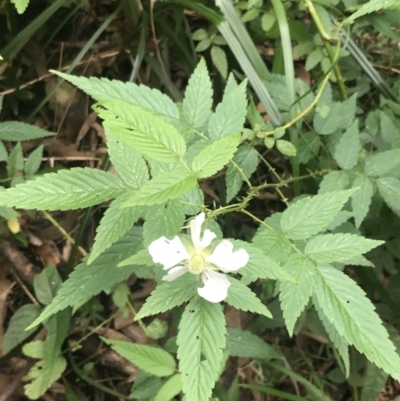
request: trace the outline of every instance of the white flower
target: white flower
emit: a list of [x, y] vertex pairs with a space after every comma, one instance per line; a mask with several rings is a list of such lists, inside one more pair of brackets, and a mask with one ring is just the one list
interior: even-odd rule
[[205, 230], [201, 239], [201, 228], [205, 218], [205, 213], [200, 213], [190, 224], [192, 244], [185, 246], [180, 238], [176, 236], [172, 240], [162, 237], [152, 242], [148, 248], [154, 262], [162, 264], [164, 269], [169, 271], [163, 278], [163, 280], [171, 281], [188, 272], [197, 275], [201, 275], [204, 286], [198, 289], [198, 295], [213, 303], [222, 302], [227, 296], [230, 283], [224, 274], [217, 272], [218, 269], [225, 273], [235, 272], [246, 265], [249, 259], [248, 253], [243, 249], [233, 252], [233, 244], [227, 240], [223, 240], [214, 250], [210, 255], [209, 247], [217, 235], [208, 229]]

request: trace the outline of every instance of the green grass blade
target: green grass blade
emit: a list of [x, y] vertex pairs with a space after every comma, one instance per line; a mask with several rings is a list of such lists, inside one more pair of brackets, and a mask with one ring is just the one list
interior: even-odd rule
[[292, 394], [263, 385], [239, 385], [239, 387], [250, 389], [258, 391], [277, 396], [283, 399], [283, 400], [296, 401], [309, 401], [308, 399], [301, 396], [299, 396]]

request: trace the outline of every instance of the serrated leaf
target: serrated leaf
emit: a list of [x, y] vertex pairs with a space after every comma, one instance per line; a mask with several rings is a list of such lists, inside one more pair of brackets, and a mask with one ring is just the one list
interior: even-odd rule
[[351, 234], [326, 234], [322, 235], [319, 235], [309, 240], [305, 248], [304, 253], [316, 262], [336, 262], [349, 260], [355, 257], [363, 254], [384, 243], [383, 241], [374, 240]]
[[[247, 112], [247, 106], [246, 89], [247, 81], [243, 81], [240, 85], [236, 85], [236, 87], [228, 91], [227, 92], [228, 85], [225, 91], [222, 101], [217, 106], [215, 111], [211, 116], [208, 123], [208, 134], [211, 139], [218, 139], [225, 136], [229, 136], [235, 134], [243, 129]], [[234, 80], [234, 78], [230, 75], [229, 81]]]
[[347, 99], [341, 103], [341, 121], [339, 125], [340, 130], [341, 129], [345, 129], [349, 127], [353, 122], [355, 118], [356, 110], [357, 93], [355, 93]]
[[186, 274], [170, 282], [163, 282], [156, 287], [146, 301], [136, 316], [134, 320], [142, 319], [142, 318], [164, 312], [189, 301], [192, 297], [196, 295], [199, 282], [193, 274]]
[[232, 161], [228, 165], [226, 177], [227, 193], [226, 198], [229, 203], [239, 191], [241, 188], [243, 181], [243, 175], [248, 178], [254, 173], [257, 167], [258, 163], [258, 154], [255, 149], [247, 145], [241, 145], [233, 156]]
[[208, 49], [212, 43], [211, 39], [207, 37], [208, 38], [205, 38], [198, 43], [195, 49], [196, 52], [202, 52]]
[[310, 71], [321, 62], [322, 58], [322, 54], [321, 50], [317, 50], [319, 49], [315, 50], [314, 50], [308, 55], [305, 66], [306, 71]]
[[223, 78], [226, 79], [228, 75], [228, 64], [226, 54], [224, 50], [220, 47], [214, 44], [211, 48], [211, 57], [214, 64], [217, 69]]
[[130, 256], [126, 259], [120, 262], [117, 266], [117, 267], [121, 267], [129, 265], [153, 266], [154, 264], [153, 260], [149, 253], [147, 248], [141, 250], [133, 255]]
[[347, 188], [349, 184], [349, 178], [348, 174], [342, 171], [332, 171], [323, 177], [323, 180], [321, 181], [318, 193], [321, 194], [343, 190]]
[[62, 170], [57, 173], [49, 173], [31, 180], [2, 192], [0, 202], [0, 206], [11, 206], [26, 209], [49, 210], [67, 210], [87, 207], [95, 205], [116, 197], [126, 191], [124, 183], [116, 176], [108, 172], [87, 168], [74, 168], [70, 170]]
[[197, 30], [192, 34], [192, 39], [195, 41], [200, 41], [208, 37], [208, 32], [204, 29], [201, 28]]
[[306, 306], [313, 292], [314, 284], [315, 265], [308, 259], [302, 255], [298, 254], [291, 254], [283, 267], [286, 271], [296, 279], [296, 283], [285, 281], [281, 282], [279, 287], [280, 291], [279, 297], [283, 314], [290, 337], [293, 335], [293, 329], [298, 318]]
[[272, 318], [272, 314], [268, 309], [252, 291], [245, 285], [236, 279], [232, 277], [227, 276], [227, 277], [231, 284], [228, 290], [228, 295], [225, 302], [239, 310], [246, 312], [250, 312], [259, 314], [267, 317]]
[[185, 153], [186, 147], [184, 139], [174, 126], [168, 123], [162, 118], [132, 104], [113, 100], [115, 101], [102, 101], [92, 107], [104, 121], [105, 128], [108, 128], [123, 141], [137, 151], [144, 155], [159, 161], [167, 163], [172, 163], [180, 160]]
[[121, 207], [129, 207], [139, 205], [148, 205], [164, 203], [181, 195], [188, 192], [191, 189], [197, 185], [197, 180], [191, 173], [181, 170], [176, 170], [172, 171], [167, 171], [155, 177], [131, 196]]
[[281, 222], [281, 228], [284, 234], [294, 240], [306, 239], [317, 233], [329, 224], [354, 192], [354, 190], [348, 190], [344, 191], [338, 191], [304, 198], [291, 205], [283, 212]]
[[356, 120], [346, 131], [340, 139], [338, 143], [335, 148], [334, 157], [336, 161], [341, 168], [345, 170], [349, 170], [356, 166], [358, 159], [358, 155], [361, 149], [360, 139], [359, 137], [358, 120]]
[[185, 93], [185, 97], [182, 104], [183, 110], [183, 114], [188, 125], [194, 129], [200, 129], [207, 122], [211, 113], [213, 90], [204, 58], [197, 64], [197, 66], [190, 78]]
[[7, 141], [21, 141], [42, 138], [55, 135], [56, 134], [42, 129], [38, 127], [20, 122], [13, 121], [9, 121], [0, 123], [0, 140]]
[[371, 0], [364, 4], [354, 13], [346, 20], [351, 21], [364, 15], [367, 14], [383, 9], [397, 8], [400, 7], [400, 1], [398, 0]]
[[60, 287], [61, 287], [62, 281], [60, 276], [56, 268], [52, 266], [48, 266], [40, 273], [35, 275], [34, 280], [34, 286], [35, 294], [37, 298], [42, 304], [47, 305], [51, 303]]
[[111, 161], [121, 177], [128, 185], [134, 188], [139, 188], [147, 182], [149, 178], [149, 172], [145, 161], [138, 151], [129, 146], [110, 130], [106, 131], [108, 153]]
[[226, 345], [229, 352], [230, 356], [263, 360], [270, 360], [278, 357], [278, 354], [272, 346], [260, 338], [249, 331], [247, 331], [231, 328], [227, 328], [227, 343]]
[[308, 163], [311, 158], [317, 157], [321, 144], [320, 138], [313, 132], [307, 132], [302, 134], [299, 140], [298, 149], [298, 154], [299, 162], [304, 164]]
[[382, 111], [381, 110], [379, 114], [380, 120], [380, 130], [382, 137], [387, 144], [392, 145], [392, 148], [397, 148], [398, 146], [394, 145], [399, 143], [399, 138], [400, 134], [398, 129], [396, 126], [387, 114]]
[[24, 170], [25, 174], [29, 176], [33, 176], [36, 173], [40, 166], [42, 161], [43, 152], [44, 146], [40, 145], [30, 154], [27, 160], [24, 165]]
[[295, 281], [297, 280], [272, 259], [264, 254], [263, 251], [256, 246], [240, 240], [230, 240], [234, 245], [234, 250], [245, 249], [249, 256], [249, 260], [245, 267], [238, 270], [238, 273], [251, 282], [256, 280], [259, 278], [263, 279], [286, 280]]
[[362, 290], [356, 283], [343, 273], [333, 268], [329, 267], [320, 266], [317, 270], [315, 287], [314, 292], [319, 304], [320, 308], [329, 312], [328, 320], [334, 325], [341, 336], [345, 337], [349, 344], [353, 345], [371, 361], [391, 375], [398, 381], [400, 378], [400, 358], [397, 354], [394, 346], [388, 337], [388, 334], [375, 310], [374, 306]]
[[145, 206], [137, 206], [124, 208], [120, 208], [123, 203], [132, 196], [131, 193], [125, 193], [116, 198], [110, 205], [104, 214], [96, 230], [96, 234], [95, 241], [87, 262], [88, 265], [92, 263], [95, 259], [112, 245], [128, 231], [136, 223], [139, 218], [143, 217], [145, 210]]
[[366, 175], [374, 177], [379, 177], [397, 171], [400, 167], [400, 149], [394, 149], [383, 152], [378, 152], [369, 156], [366, 159], [364, 171]]
[[155, 346], [140, 344], [128, 343], [130, 342], [115, 340], [110, 340], [102, 337], [102, 339], [106, 344], [110, 345], [113, 350], [133, 364], [137, 366], [141, 369], [153, 375], [162, 377], [171, 375], [174, 373], [176, 364], [174, 358], [166, 351], [161, 348]]
[[106, 78], [100, 78], [92, 77], [88, 78], [81, 76], [80, 77], [71, 75], [56, 71], [52, 72], [58, 76], [73, 84], [89, 95], [97, 101], [110, 100], [118, 100], [132, 104], [153, 112], [174, 118], [179, 120], [179, 112], [177, 106], [169, 97], [158, 90], [144, 85], [140, 85], [130, 82], [124, 82], [117, 80], [110, 80]]
[[157, 393], [154, 398], [154, 401], [169, 401], [171, 400], [182, 391], [182, 381], [181, 374], [175, 374], [175, 375], [168, 379], [162, 386]]
[[[43, 359], [35, 363], [31, 368], [28, 374], [24, 377], [24, 381], [31, 381], [31, 383], [25, 384], [24, 388], [25, 390], [25, 395], [30, 399], [35, 400], [41, 397], [52, 384], [59, 379], [67, 366], [65, 358], [60, 355], [57, 358], [50, 361]], [[45, 343], [38, 340], [36, 343]]]
[[189, 401], [207, 401], [211, 395], [214, 385], [219, 376], [221, 362], [223, 358], [223, 350], [226, 344], [226, 333], [225, 320], [221, 305], [217, 303], [211, 303], [197, 296], [190, 301], [181, 318], [179, 326], [179, 332], [177, 338], [178, 349], [179, 369], [182, 374], [183, 391]]
[[313, 122], [315, 131], [320, 135], [329, 135], [335, 132], [339, 127], [341, 123], [341, 119], [342, 105], [338, 102], [334, 102], [329, 105], [330, 109], [326, 116], [323, 117], [320, 113], [315, 113]]
[[162, 385], [162, 381], [159, 377], [153, 376], [142, 370], [139, 370], [133, 385], [131, 389], [130, 398], [139, 399], [137, 400], [144, 401], [153, 400], [153, 398]]
[[368, 361], [366, 367], [365, 371], [365, 375], [361, 389], [360, 401], [372, 401], [378, 399], [378, 401], [382, 393], [382, 389], [384, 389], [388, 379], [388, 374], [378, 367], [372, 363]]
[[[7, 220], [17, 221], [20, 214], [12, 208], [0, 206], [0, 217], [2, 217]], [[0, 190], [0, 194], [4, 192]]]
[[125, 260], [133, 253], [138, 252], [142, 247], [142, 230], [138, 226], [133, 228], [88, 266], [87, 262], [87, 258], [75, 268], [68, 278], [62, 285], [56, 296], [39, 317], [29, 328], [34, 327], [59, 311], [71, 306], [81, 305], [95, 295], [103, 291], [109, 292], [115, 284], [122, 282], [134, 272], [137, 266], [133, 265], [129, 265], [122, 268], [117, 268], [119, 262]]
[[315, 308], [322, 323], [328, 335], [330, 340], [338, 351], [343, 361], [345, 368], [345, 373], [347, 378], [350, 373], [350, 361], [348, 347], [349, 345], [345, 338], [339, 334], [336, 328], [332, 322], [326, 315], [324, 311], [320, 306], [317, 299], [314, 295], [313, 301]]
[[183, 205], [177, 200], [172, 200], [164, 205], [153, 205], [148, 208], [145, 217], [145, 222], [143, 226], [143, 230], [144, 246], [148, 246], [153, 241], [163, 236], [170, 238], [178, 234], [182, 227], [185, 219], [185, 215], [183, 211]]
[[3, 347], [3, 352], [6, 353], [14, 348], [21, 343], [31, 335], [37, 329], [33, 329], [25, 331], [26, 328], [40, 315], [41, 311], [41, 307], [31, 304], [26, 304], [21, 307], [14, 313], [9, 322], [6, 332], [4, 336]]
[[379, 192], [387, 205], [397, 214], [400, 215], [400, 180], [393, 177], [381, 177], [376, 181]]
[[282, 213], [275, 213], [264, 220], [265, 224], [270, 227], [269, 229], [261, 224], [253, 239], [253, 243], [267, 255], [273, 259], [279, 262], [285, 261], [291, 252], [292, 250], [292, 246], [289, 240], [281, 231], [280, 224]]
[[352, 185], [355, 188], [360, 188], [352, 196], [351, 202], [356, 228], [360, 228], [359, 227], [367, 215], [368, 213], [374, 191], [374, 187], [373, 184], [369, 178], [365, 176], [358, 176], [354, 181]]
[[241, 136], [239, 133], [219, 139], [207, 146], [195, 157], [192, 163], [192, 169], [197, 178], [204, 178], [209, 177], [221, 170], [229, 161], [233, 156], [241, 140]]

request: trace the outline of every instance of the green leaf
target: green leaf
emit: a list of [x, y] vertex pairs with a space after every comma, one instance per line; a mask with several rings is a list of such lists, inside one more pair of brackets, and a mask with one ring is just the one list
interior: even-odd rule
[[111, 340], [101, 337], [106, 344], [110, 345], [113, 350], [133, 364], [145, 371], [153, 375], [162, 377], [172, 375], [175, 371], [176, 364], [174, 358], [167, 352], [159, 347], [148, 345], [130, 343], [125, 341]]
[[[0, 217], [2, 217], [7, 220], [12, 220], [17, 221], [19, 216], [19, 213], [13, 209], [11, 208], [5, 207], [1, 207], [0, 205]], [[4, 191], [0, 189], [0, 193], [3, 193]]]
[[313, 132], [307, 132], [302, 134], [299, 140], [298, 149], [298, 154], [299, 162], [305, 164], [309, 162], [313, 158], [317, 157], [321, 144], [320, 138]]
[[295, 240], [306, 239], [319, 232], [330, 223], [355, 190], [347, 190], [345, 191], [338, 191], [304, 198], [290, 205], [282, 214], [281, 225], [282, 231], [291, 239]]
[[154, 401], [169, 401], [171, 400], [182, 391], [182, 375], [180, 374], [176, 374], [170, 378], [165, 382], [157, 393], [154, 398]]
[[23, 156], [23, 152], [21, 143], [19, 141], [14, 147], [10, 153], [8, 158], [7, 161], [7, 169], [8, 173], [11, 178], [20, 177], [20, 173], [22, 172], [24, 164]]
[[200, 28], [193, 33], [192, 38], [195, 41], [200, 41], [208, 37], [208, 32], [204, 29]]
[[268, 309], [252, 291], [245, 285], [233, 277], [227, 276], [227, 277], [231, 284], [228, 290], [228, 295], [225, 302], [239, 310], [246, 312], [250, 312], [259, 314], [267, 317], [272, 318], [272, 314]]
[[122, 282], [134, 272], [136, 267], [135, 265], [129, 265], [122, 268], [117, 268], [118, 263], [128, 258], [133, 253], [138, 252], [142, 247], [142, 231], [138, 226], [132, 229], [89, 265], [87, 263], [87, 258], [75, 268], [68, 278], [62, 285], [56, 296], [51, 303], [35, 321], [29, 328], [34, 327], [46, 319], [59, 311], [71, 306], [81, 305], [95, 295], [103, 291], [109, 292], [115, 284]]
[[98, 78], [92, 77], [88, 78], [81, 76], [79, 77], [55, 71], [51, 71], [57, 75], [78, 87], [97, 101], [112, 100], [117, 100], [129, 103], [145, 109], [149, 111], [171, 117], [175, 119], [179, 119], [179, 112], [175, 103], [167, 96], [158, 90], [144, 85], [140, 85], [130, 82], [124, 82], [117, 80], [110, 80], [106, 78]]
[[130, 256], [126, 259], [120, 262], [117, 266], [117, 267], [121, 267], [129, 265], [136, 265], [153, 266], [154, 264], [152, 258], [149, 253], [147, 248], [141, 250], [133, 255]]
[[141, 108], [124, 102], [115, 101], [102, 101], [92, 107], [104, 121], [104, 126], [109, 129], [123, 141], [137, 151], [144, 155], [159, 161], [167, 163], [172, 163], [180, 160], [185, 153], [186, 149], [185, 141], [182, 136], [173, 125], [167, 123], [164, 119]]
[[[34, 364], [31, 368], [28, 374], [24, 377], [24, 381], [31, 381], [31, 383], [25, 384], [24, 388], [25, 390], [25, 395], [30, 399], [35, 400], [41, 397], [52, 384], [59, 379], [66, 368], [67, 364], [65, 358], [60, 355], [57, 358], [50, 361], [42, 359]], [[24, 353], [28, 355], [31, 350], [28, 346], [32, 344], [36, 346], [45, 347], [45, 342], [39, 341], [35, 341], [34, 343], [30, 343], [24, 346]]]
[[400, 358], [397, 354], [394, 346], [388, 337], [388, 334], [375, 310], [374, 306], [362, 290], [356, 283], [343, 273], [333, 268], [320, 266], [317, 270], [315, 287], [314, 292], [320, 308], [329, 312], [329, 321], [334, 325], [341, 336], [345, 337], [349, 344], [353, 345], [371, 361], [398, 380], [400, 379]]
[[378, 152], [366, 158], [365, 167], [364, 171], [366, 175], [374, 177], [379, 177], [387, 174], [389, 175], [394, 172], [398, 171], [400, 167], [400, 149], [395, 149], [382, 152]]
[[111, 173], [89, 168], [74, 168], [70, 170], [62, 170], [57, 173], [49, 173], [2, 192], [0, 202], [0, 206], [11, 206], [26, 209], [49, 210], [67, 210], [87, 207], [95, 205], [116, 197], [126, 191], [123, 182], [117, 177]]
[[350, 373], [350, 363], [349, 352], [348, 347], [349, 345], [345, 338], [339, 334], [335, 326], [332, 322], [326, 315], [324, 311], [320, 306], [317, 299], [314, 294], [313, 299], [314, 305], [320, 319], [328, 335], [330, 340], [338, 351], [343, 361], [345, 368], [346, 377], [348, 377]]
[[41, 312], [41, 308], [39, 306], [31, 304], [26, 304], [21, 307], [14, 313], [9, 322], [6, 332], [4, 336], [3, 349], [4, 353], [6, 353], [14, 348], [34, 333], [36, 329], [33, 329], [25, 331], [26, 328], [39, 316]]
[[326, 174], [320, 184], [319, 190], [319, 194], [324, 194], [328, 192], [333, 192], [343, 190], [347, 188], [349, 184], [349, 178], [348, 174], [342, 171], [333, 171]]
[[261, 20], [262, 28], [265, 32], [267, 32], [272, 28], [276, 21], [276, 17], [272, 14], [270, 13], [266, 13], [262, 16]]
[[358, 155], [361, 149], [360, 139], [359, 137], [358, 120], [355, 120], [352, 125], [348, 128], [339, 141], [335, 148], [334, 155], [335, 160], [342, 169], [347, 170], [351, 169], [357, 165], [358, 159]]
[[142, 206], [137, 206], [124, 208], [120, 208], [123, 203], [131, 196], [131, 193], [125, 193], [116, 198], [110, 205], [104, 214], [96, 230], [96, 234], [95, 241], [87, 262], [88, 265], [92, 263], [96, 258], [106, 250], [127, 232], [136, 223], [139, 218], [143, 217], [146, 208]]
[[260, 225], [253, 239], [253, 243], [257, 245], [266, 255], [279, 262], [285, 261], [292, 251], [292, 246], [289, 240], [281, 231], [280, 224], [282, 213], [274, 213], [272, 217], [265, 218], [264, 223], [271, 228], [268, 228], [264, 225]]
[[281, 306], [287, 329], [290, 336], [292, 336], [295, 324], [299, 316], [306, 306], [313, 292], [314, 285], [315, 265], [308, 259], [302, 255], [298, 254], [292, 254], [288, 259], [284, 265], [284, 269], [297, 280], [297, 284], [286, 280], [280, 283], [280, 293], [279, 298], [281, 302]]
[[155, 240], [163, 236], [170, 238], [178, 234], [182, 227], [185, 219], [185, 215], [183, 211], [183, 205], [177, 200], [172, 200], [164, 205], [153, 205], [148, 208], [145, 217], [145, 222], [143, 226], [143, 231], [144, 245], [147, 246]]
[[11, 0], [11, 3], [13, 3], [18, 13], [19, 14], [23, 14], [28, 6], [29, 2], [29, 0]]
[[335, 132], [339, 127], [341, 123], [342, 115], [341, 117], [342, 109], [342, 105], [338, 102], [334, 102], [329, 105], [329, 111], [326, 116], [323, 116], [319, 113], [315, 113], [313, 122], [315, 131], [320, 135], [329, 135]]
[[120, 138], [108, 129], [106, 133], [107, 139], [107, 144], [108, 152], [111, 161], [121, 177], [126, 183], [128, 185], [134, 188], [139, 188], [147, 182], [149, 178], [149, 174], [146, 162], [140, 154], [140, 153], [135, 150], [119, 139]]
[[226, 79], [228, 75], [228, 64], [226, 54], [224, 50], [220, 47], [214, 44], [211, 48], [211, 57], [214, 64], [217, 69], [223, 78]]
[[392, 8], [397, 9], [400, 5], [400, 1], [398, 0], [371, 0], [364, 4], [354, 13], [346, 20], [351, 21], [352, 21], [357, 18], [366, 14], [367, 14], [383, 9], [388, 9]]
[[374, 187], [373, 184], [369, 178], [365, 176], [358, 176], [354, 181], [352, 185], [355, 188], [359, 188], [352, 196], [351, 202], [356, 228], [359, 228], [368, 213], [374, 191]]
[[198, 178], [204, 178], [212, 176], [223, 168], [233, 156], [241, 140], [241, 136], [238, 132], [237, 134], [219, 139], [207, 146], [195, 157], [192, 163], [192, 169]]
[[33, 176], [38, 170], [41, 164], [43, 155], [43, 150], [44, 146], [40, 145], [30, 154], [24, 166], [24, 170], [25, 174], [29, 176]]
[[357, 92], [350, 97], [341, 103], [341, 120], [339, 126], [340, 129], [347, 129], [353, 122], [355, 118], [356, 110]]
[[202, 52], [206, 50], [211, 46], [212, 42], [212, 40], [208, 37], [200, 41], [197, 45], [195, 49], [196, 52]]
[[203, 58], [197, 66], [190, 78], [185, 93], [185, 97], [183, 101], [183, 114], [188, 125], [194, 129], [201, 129], [207, 122], [211, 113], [212, 101], [213, 94], [212, 87], [205, 61]]
[[153, 400], [153, 398], [161, 387], [162, 385], [162, 380], [158, 377], [149, 375], [148, 373], [140, 369], [137, 374], [133, 385], [131, 389], [130, 398], [137, 399], [141, 401], [146, 401]]
[[184, 194], [197, 185], [197, 180], [191, 173], [181, 170], [176, 170], [172, 171], [167, 171], [155, 177], [139, 190], [132, 195], [121, 207], [129, 207], [137, 205], [148, 205], [164, 203], [181, 195]]
[[310, 71], [321, 62], [322, 58], [322, 54], [321, 50], [314, 50], [308, 55], [305, 66], [306, 71]]
[[218, 303], [211, 303], [197, 296], [190, 301], [181, 318], [179, 326], [179, 332], [177, 338], [178, 349], [179, 369], [182, 374], [183, 390], [188, 400], [193, 401], [206, 401], [210, 397], [215, 383], [218, 378], [223, 357], [223, 350], [226, 344], [226, 335], [225, 320], [221, 305]]
[[47, 305], [51, 303], [62, 284], [61, 278], [56, 268], [52, 266], [48, 266], [40, 273], [35, 275], [34, 280], [34, 286], [35, 294], [37, 298], [42, 304]]
[[0, 123], [0, 140], [7, 141], [21, 141], [42, 138], [55, 135], [55, 133], [49, 132], [35, 126], [23, 123], [21, 122], [9, 121]]
[[308, 241], [304, 251], [307, 256], [317, 262], [336, 262], [349, 260], [355, 257], [365, 253], [378, 246], [383, 244], [383, 241], [374, 240], [351, 234], [323, 234], [315, 237]]
[[388, 143], [393, 148], [398, 148], [400, 134], [399, 130], [396, 125], [395, 125], [387, 114], [382, 111], [381, 110], [379, 114], [380, 118], [380, 129], [382, 137], [386, 143]]
[[284, 155], [291, 157], [292, 157], [296, 156], [297, 152], [297, 150], [294, 145], [290, 142], [285, 140], [280, 139], [276, 141], [276, 144], [278, 151]]
[[3, 143], [3, 142], [0, 141], [0, 161], [6, 161], [7, 163], [8, 157], [8, 153], [6, 148]]
[[186, 274], [172, 281], [163, 282], [156, 287], [146, 301], [136, 316], [134, 320], [142, 319], [145, 317], [165, 312], [188, 301], [197, 294], [197, 290], [199, 283], [195, 276], [192, 274]]
[[386, 203], [396, 214], [400, 215], [400, 180], [393, 177], [382, 177], [377, 180], [377, 185], [379, 192]]
[[243, 176], [250, 178], [255, 171], [257, 167], [258, 163], [258, 155], [257, 151], [253, 148], [247, 145], [241, 145], [233, 156], [232, 161], [228, 165], [226, 177], [227, 193], [226, 197], [228, 203], [234, 198], [241, 188], [243, 181]]
[[378, 399], [378, 401], [382, 393], [382, 389], [384, 389], [388, 379], [388, 374], [386, 373], [375, 365], [369, 362], [368, 361], [366, 368], [365, 375], [361, 389], [360, 401], [370, 401]]
[[278, 357], [278, 354], [272, 346], [260, 338], [249, 331], [244, 331], [232, 328], [227, 328], [227, 348], [229, 351], [230, 356], [255, 359], [260, 360], [270, 360]]
[[243, 81], [240, 85], [236, 85], [232, 90], [226, 91], [236, 82], [232, 74], [230, 75], [222, 101], [217, 106], [215, 111], [211, 116], [208, 122], [208, 134], [211, 139], [215, 140], [225, 136], [229, 136], [235, 134], [243, 129], [247, 112], [247, 105], [246, 90], [247, 80]]
[[250, 281], [254, 281], [259, 278], [263, 279], [288, 280], [295, 282], [296, 280], [291, 274], [286, 271], [272, 259], [264, 254], [263, 251], [256, 246], [240, 240], [228, 240], [234, 244], [234, 250], [243, 249], [249, 254], [249, 260], [245, 267], [238, 270], [238, 273]]
[[44, 358], [48, 361], [56, 360], [61, 353], [61, 348], [68, 333], [70, 326], [70, 311], [67, 309], [60, 311], [54, 315], [44, 322], [44, 325], [47, 331], [46, 339], [45, 342], [46, 346], [44, 352]]

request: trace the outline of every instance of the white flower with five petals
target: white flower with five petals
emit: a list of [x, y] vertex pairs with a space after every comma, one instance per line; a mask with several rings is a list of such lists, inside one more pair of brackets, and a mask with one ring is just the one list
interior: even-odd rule
[[162, 264], [164, 269], [169, 271], [162, 280], [171, 281], [188, 272], [196, 275], [200, 275], [204, 286], [198, 289], [198, 294], [210, 302], [216, 303], [224, 300], [227, 296], [230, 283], [225, 275], [216, 271], [219, 270], [225, 273], [229, 273], [237, 271], [248, 263], [249, 257], [248, 253], [243, 249], [233, 252], [233, 245], [229, 240], [224, 240], [216, 246], [212, 253], [210, 250], [212, 241], [216, 238], [216, 234], [208, 229], [205, 230], [201, 239], [201, 229], [205, 219], [205, 214], [201, 213], [190, 222], [190, 226], [192, 243], [185, 246], [181, 239], [177, 236], [170, 240], [165, 237], [162, 237], [152, 242], [149, 246], [149, 252], [154, 262]]

